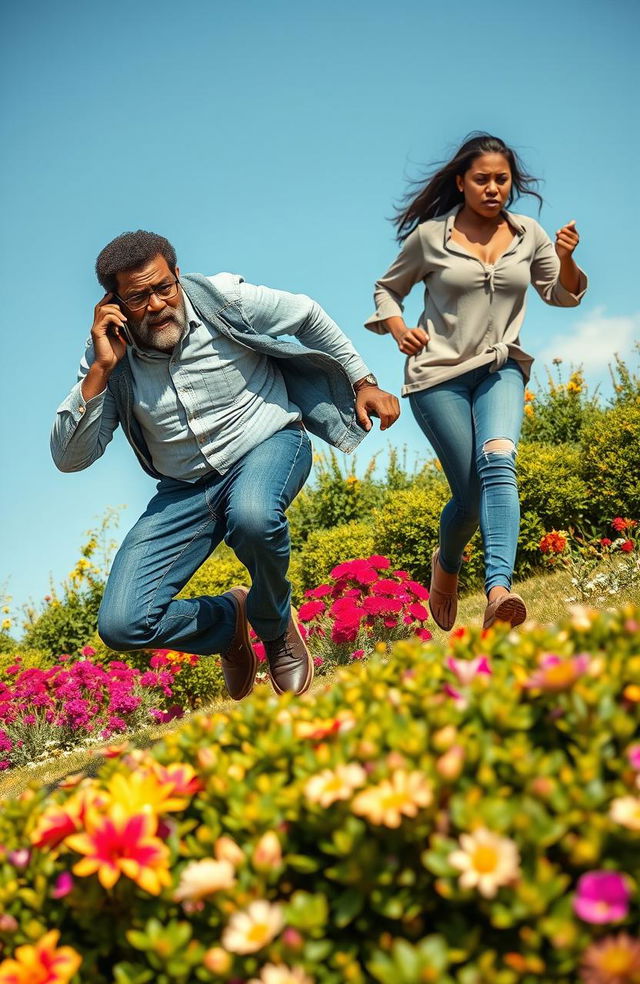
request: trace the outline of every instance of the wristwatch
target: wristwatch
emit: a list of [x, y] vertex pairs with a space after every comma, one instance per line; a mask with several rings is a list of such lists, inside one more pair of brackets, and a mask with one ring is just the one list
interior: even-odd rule
[[354, 392], [359, 392], [359, 390], [367, 386], [373, 386], [378, 387], [378, 381], [375, 375], [370, 373], [364, 377], [354, 383], [353, 386]]

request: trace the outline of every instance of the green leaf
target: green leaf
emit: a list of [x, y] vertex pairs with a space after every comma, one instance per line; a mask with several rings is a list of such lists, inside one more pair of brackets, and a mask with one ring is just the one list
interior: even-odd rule
[[347, 926], [361, 911], [364, 905], [365, 899], [364, 895], [358, 889], [349, 889], [341, 894], [332, 910], [333, 922], [340, 928]]

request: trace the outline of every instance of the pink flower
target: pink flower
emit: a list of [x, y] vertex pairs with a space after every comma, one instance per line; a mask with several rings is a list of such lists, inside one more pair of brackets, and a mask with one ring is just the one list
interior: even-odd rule
[[53, 898], [62, 898], [71, 892], [74, 886], [74, 880], [70, 872], [62, 872], [59, 876], [51, 893]]
[[367, 558], [369, 564], [379, 570], [388, 569], [391, 563], [388, 558], [380, 555], [373, 555]]
[[351, 659], [356, 660], [360, 660], [364, 659], [365, 655], [365, 651], [362, 649], [356, 649], [351, 654]]
[[415, 635], [419, 638], [425, 641], [432, 639], [432, 634], [428, 629], [420, 628], [415, 631]]
[[414, 603], [408, 607], [407, 611], [411, 615], [416, 619], [420, 621], [424, 621], [428, 619], [429, 615], [428, 611], [422, 604], [418, 603]]
[[627, 756], [630, 763], [632, 767], [636, 770], [640, 771], [640, 743], [632, 745], [627, 749]]
[[324, 597], [332, 592], [332, 586], [327, 584], [323, 584], [311, 589], [310, 589], [305, 592], [305, 597], [320, 598]]
[[492, 671], [486, 657], [482, 656], [469, 660], [457, 659], [451, 656], [446, 659], [446, 666], [453, 671], [462, 686], [468, 686], [478, 674], [491, 675]]
[[390, 578], [378, 579], [373, 586], [373, 590], [378, 594], [389, 595], [396, 597], [405, 594], [405, 586]]
[[357, 559], [340, 564], [333, 568], [330, 575], [334, 580], [347, 579], [354, 580], [361, 584], [367, 585], [375, 582], [378, 577], [377, 571], [369, 562], [363, 559]]
[[578, 882], [576, 893], [573, 899], [573, 907], [575, 912], [583, 921], [594, 924], [602, 924], [622, 920], [628, 915], [630, 892], [624, 876], [616, 872], [604, 871], [592, 871], [582, 875]]
[[583, 654], [570, 658], [562, 659], [554, 653], [543, 654], [539, 661], [539, 669], [522, 685], [526, 688], [535, 689], [550, 693], [556, 693], [570, 689], [579, 678], [587, 671], [590, 662], [588, 654]]
[[429, 592], [424, 586], [417, 582], [410, 580], [406, 582], [406, 586], [410, 589], [415, 596], [416, 597], [422, 600], [428, 600], [429, 596]]
[[86, 657], [91, 657], [96, 654], [96, 650], [90, 646], [85, 646], [81, 651], [82, 655]]
[[321, 601], [318, 600], [305, 603], [298, 609], [298, 617], [300, 621], [306, 622], [312, 620], [326, 611], [326, 605]]

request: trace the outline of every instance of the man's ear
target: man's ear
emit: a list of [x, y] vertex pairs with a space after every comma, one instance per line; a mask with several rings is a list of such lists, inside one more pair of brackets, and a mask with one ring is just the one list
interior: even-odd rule
[[176, 266], [175, 269], [175, 275], [179, 280], [180, 274], [180, 270], [178, 266]]

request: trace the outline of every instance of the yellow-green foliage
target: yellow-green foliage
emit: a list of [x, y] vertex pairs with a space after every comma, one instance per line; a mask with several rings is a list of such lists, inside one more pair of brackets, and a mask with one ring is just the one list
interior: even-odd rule
[[318, 585], [324, 581], [333, 567], [344, 561], [360, 557], [365, 557], [373, 553], [373, 535], [371, 525], [365, 522], [354, 521], [331, 529], [322, 529], [310, 534], [305, 544], [293, 555], [289, 575], [293, 589], [294, 598], [300, 602], [305, 590]]
[[517, 455], [517, 470], [522, 513], [533, 512], [545, 529], [560, 529], [583, 521], [589, 506], [589, 492], [581, 474], [581, 451], [575, 444], [531, 444], [521, 443]]
[[[622, 931], [636, 936], [640, 918], [640, 856], [636, 829], [640, 793], [630, 753], [640, 730], [640, 610], [580, 614], [560, 626], [463, 631], [445, 645], [397, 643], [390, 657], [343, 669], [314, 695], [278, 698], [265, 687], [234, 709], [196, 718], [147, 751], [128, 748], [105, 763], [95, 778], [69, 781], [53, 794], [34, 788], [0, 809], [1, 976], [16, 950], [59, 928], [59, 943], [82, 961], [70, 982], [186, 984], [256, 979], [268, 963], [301, 969], [294, 979], [317, 984], [532, 984], [537, 981], [576, 984], [585, 952], [594, 940], [594, 926], [581, 920], [572, 906], [580, 877], [590, 871], [610, 871], [626, 879], [630, 904], [612, 926], [597, 926], [597, 937]], [[461, 848], [486, 872], [492, 869], [491, 850], [483, 852], [482, 867], [467, 839], [481, 828], [497, 838], [497, 855], [507, 860], [505, 877], [495, 879], [495, 892], [461, 884]], [[256, 917], [264, 933], [232, 933], [237, 918], [256, 902], [268, 904]], [[55, 899], [57, 879], [73, 873], [71, 891]], [[109, 852], [100, 863], [100, 830], [109, 824]], [[472, 673], [469, 657], [486, 656], [488, 672]], [[97, 844], [97, 866], [81, 858], [90, 856]]]
[[12, 652], [4, 652], [0, 653], [0, 680], [7, 679], [6, 672], [7, 668], [18, 663], [23, 670], [32, 669], [39, 669], [46, 670], [57, 664], [57, 658], [46, 651], [36, 649], [20, 648], [16, 647]]
[[439, 520], [441, 511], [451, 495], [444, 481], [433, 481], [430, 485], [395, 492], [385, 506], [375, 511], [373, 524], [375, 552], [390, 558], [393, 566], [407, 570], [415, 580], [429, 585], [432, 551], [438, 540]]
[[226, 545], [221, 544], [193, 576], [182, 591], [179, 596], [188, 598], [203, 595], [218, 595], [225, 592], [235, 585], [241, 585], [250, 586], [251, 580], [248, 572], [235, 555]]
[[640, 397], [636, 396], [609, 409], [596, 424], [585, 429], [581, 444], [582, 470], [588, 486], [591, 512], [605, 520], [621, 515], [640, 519]]

